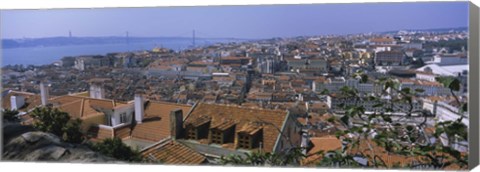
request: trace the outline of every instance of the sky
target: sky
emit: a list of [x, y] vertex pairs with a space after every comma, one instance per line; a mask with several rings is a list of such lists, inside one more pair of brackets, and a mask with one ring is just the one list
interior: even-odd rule
[[468, 2], [422, 2], [420, 3], [373, 3], [339, 4], [282, 5], [240, 6], [177, 7], [123, 8], [115, 8], [35, 10], [6, 10], [0, 11], [0, 31], [2, 39], [17, 38], [32, 38], [62, 36], [68, 36], [70, 30], [73, 36], [124, 36], [128, 30], [130, 37], [190, 37], [194, 29], [197, 37], [246, 38], [259, 38], [286, 37], [377, 32], [407, 29], [424, 29], [462, 27], [468, 27]]

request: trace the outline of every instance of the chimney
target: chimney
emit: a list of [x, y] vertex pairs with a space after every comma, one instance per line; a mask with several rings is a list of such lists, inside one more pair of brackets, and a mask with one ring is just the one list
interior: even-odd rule
[[11, 96], [10, 98], [11, 110], [17, 110], [21, 108], [23, 105], [24, 107], [25, 102], [25, 98], [22, 96]]
[[183, 129], [183, 113], [181, 109], [177, 109], [170, 112], [170, 126], [171, 138], [174, 140], [181, 137], [181, 136]]
[[305, 125], [307, 128], [308, 130], [310, 127], [309, 122], [309, 118], [312, 116], [308, 115], [308, 112], [307, 115], [305, 119]]
[[307, 113], [308, 113], [310, 109], [309, 106], [309, 102], [305, 102], [305, 105]]
[[92, 83], [90, 86], [89, 92], [90, 94], [90, 98], [100, 99], [104, 99], [105, 92], [103, 88], [103, 87], [96, 83]]
[[135, 94], [134, 99], [134, 105], [135, 115], [135, 119], [137, 123], [142, 123], [144, 116], [144, 101], [143, 96], [139, 94]]
[[309, 146], [310, 139], [308, 134], [308, 130], [304, 132], [302, 132], [301, 147], [302, 149], [301, 150], [303, 155], [306, 155], [307, 154], [307, 150]]
[[41, 100], [42, 105], [45, 106], [48, 104], [48, 99], [49, 95], [48, 86], [44, 86], [46, 85], [42, 82], [40, 84]]

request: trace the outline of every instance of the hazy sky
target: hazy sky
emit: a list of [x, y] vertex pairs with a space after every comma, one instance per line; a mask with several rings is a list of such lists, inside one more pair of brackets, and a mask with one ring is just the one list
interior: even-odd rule
[[421, 3], [381, 3], [347, 4], [286, 5], [262, 6], [174, 7], [140, 8], [73, 9], [49, 10], [17, 10], [1, 11], [1, 38], [68, 36], [68, 31], [72, 31], [73, 36], [124, 36], [127, 30], [131, 36], [191, 36], [192, 30], [195, 29], [198, 37], [220, 37], [253, 38], [288, 37], [294, 36], [359, 33], [405, 29], [423, 29], [453, 27], [466, 27], [468, 23], [468, 2], [425, 2]]

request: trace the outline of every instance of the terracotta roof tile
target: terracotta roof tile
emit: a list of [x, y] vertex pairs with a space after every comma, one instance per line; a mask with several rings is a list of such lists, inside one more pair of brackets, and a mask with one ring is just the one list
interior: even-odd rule
[[211, 118], [208, 116], [201, 116], [197, 118], [196, 118], [185, 123], [187, 125], [191, 124], [193, 127], [197, 127], [202, 125], [211, 121]]
[[[98, 108], [109, 109], [113, 109], [114, 105], [113, 101], [108, 99], [97, 99], [86, 97], [66, 95], [67, 96], [61, 96], [50, 99], [49, 102], [53, 104], [57, 108], [62, 111], [69, 113], [71, 117], [76, 118], [82, 118], [94, 116], [103, 114], [103, 112], [98, 111]], [[118, 103], [117, 101], [116, 105], [121, 105], [125, 103]]]
[[[350, 154], [357, 154], [370, 155], [373, 153], [385, 162], [386, 166], [391, 169], [394, 165], [398, 164], [402, 166], [406, 166], [412, 163], [417, 162], [424, 162], [420, 156], [407, 156], [390, 153], [386, 151], [383, 147], [379, 146], [373, 141], [369, 139], [368, 140], [362, 139], [359, 144], [358, 147], [352, 148], [348, 150]], [[309, 157], [304, 160], [302, 164], [307, 166], [314, 165], [319, 162], [323, 158], [318, 154], [314, 154], [321, 150], [326, 151], [333, 150], [337, 150], [341, 149], [341, 141], [333, 136], [326, 136], [319, 138], [310, 138], [314, 146], [308, 153]], [[447, 166], [446, 169], [461, 169], [455, 165]], [[373, 152], [371, 151], [370, 146], [372, 147]], [[370, 158], [369, 161], [373, 161]], [[368, 162], [371, 164], [372, 162]]]
[[145, 117], [142, 123], [138, 124], [133, 128], [132, 133], [132, 137], [148, 140], [155, 141], [159, 141], [170, 136], [170, 112], [177, 109], [182, 109], [184, 116], [190, 111], [191, 107], [190, 105], [186, 105], [173, 103], [163, 102], [149, 101], [146, 106], [145, 112]]
[[89, 128], [87, 132], [87, 136], [91, 139], [90, 140], [95, 142], [103, 140], [109, 138], [113, 138], [114, 135], [113, 130], [108, 129], [104, 128], [101, 128], [97, 126], [93, 126]]
[[203, 155], [176, 141], [168, 140], [168, 141], [160, 143], [156, 146], [154, 146], [142, 152], [142, 155], [146, 158], [156, 161], [160, 161], [161, 163], [170, 164], [179, 164], [194, 165], [198, 165], [203, 163], [207, 160]]
[[314, 137], [310, 139], [310, 140], [313, 145], [313, 146], [307, 153], [307, 158], [304, 159], [302, 163], [304, 165], [313, 165], [320, 161], [323, 157], [319, 154], [317, 154], [318, 152], [323, 151], [324, 153], [328, 151], [333, 151], [338, 150], [342, 148], [342, 144], [340, 140], [334, 136], [330, 135], [326, 135], [328, 136], [318, 137]]
[[374, 38], [370, 39], [370, 42], [375, 42], [379, 43], [388, 42], [393, 42], [394, 40], [393, 38], [389, 38], [381, 37], [379, 38]]
[[[387, 167], [392, 168], [395, 164], [399, 164], [404, 166], [408, 165], [414, 161], [421, 162], [422, 162], [421, 158], [417, 156], [418, 157], [412, 156], [406, 156], [390, 153], [386, 151], [383, 147], [379, 146], [373, 141], [369, 139], [368, 140], [362, 139], [364, 140], [361, 140], [359, 145], [358, 148], [355, 148], [351, 150], [353, 154], [357, 153], [362, 153], [365, 155], [370, 155], [373, 153], [378, 156], [384, 161], [387, 166]], [[373, 152], [372, 152], [368, 146], [369, 142], [373, 149]], [[370, 162], [368, 163], [372, 163], [374, 162]]]
[[248, 123], [244, 125], [243, 126], [240, 130], [236, 131], [239, 133], [245, 133], [250, 135], [254, 135], [255, 134], [263, 128], [262, 126], [254, 123]]
[[228, 129], [236, 124], [233, 120], [226, 120], [223, 122], [215, 124], [217, 125], [212, 125], [211, 129], [212, 128], [213, 129], [224, 130]]
[[41, 100], [40, 95], [35, 94], [26, 92], [11, 91], [3, 97], [2, 98], [2, 108], [5, 109], [11, 109], [11, 104], [10, 100], [11, 96], [22, 96], [25, 98], [25, 102], [26, 106], [18, 110], [22, 111], [26, 111], [34, 108], [40, 105], [41, 105]]

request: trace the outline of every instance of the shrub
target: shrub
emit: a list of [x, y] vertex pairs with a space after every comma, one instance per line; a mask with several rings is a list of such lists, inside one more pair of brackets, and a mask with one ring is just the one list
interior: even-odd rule
[[19, 121], [19, 120], [18, 116], [17, 116], [19, 112], [17, 110], [13, 110], [5, 109], [2, 111], [2, 116], [4, 121]]
[[134, 162], [138, 162], [143, 161], [139, 152], [135, 150], [133, 150], [128, 146], [123, 143], [121, 139], [117, 138], [107, 138], [101, 142], [93, 144], [92, 149], [104, 155], [108, 156], [121, 160], [129, 161]]
[[71, 119], [68, 113], [57, 110], [59, 109], [48, 107], [44, 107], [40, 108], [35, 108], [32, 113], [34, 120], [33, 126], [37, 129], [44, 132], [48, 132], [56, 135], [63, 139], [64, 141], [72, 143], [79, 143], [83, 141], [83, 135], [80, 130], [81, 120], [79, 119], [71, 120]]

